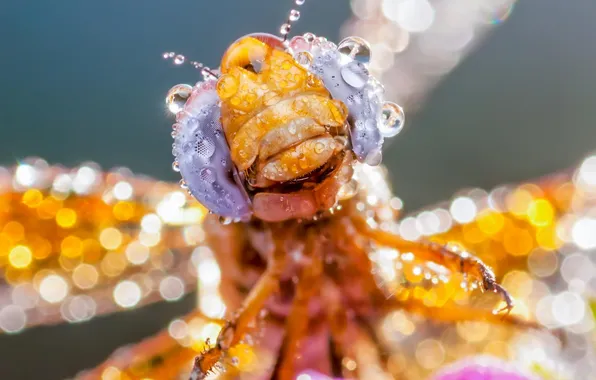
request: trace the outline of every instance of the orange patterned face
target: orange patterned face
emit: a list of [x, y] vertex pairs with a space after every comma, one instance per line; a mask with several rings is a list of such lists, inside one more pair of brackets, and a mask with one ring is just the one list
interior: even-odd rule
[[[370, 46], [359, 37], [348, 37], [336, 45], [321, 37], [308, 33], [288, 40], [263, 33], [256, 33], [244, 37], [231, 45], [223, 56], [219, 73], [203, 68], [204, 79], [194, 87], [181, 85], [175, 86], [168, 95], [168, 101], [176, 113], [177, 121], [174, 127], [174, 168], [180, 171], [184, 186], [211, 211], [232, 220], [248, 220], [253, 217], [267, 221], [280, 221], [297, 218], [308, 219], [334, 207], [338, 201], [352, 193], [353, 187], [347, 185], [346, 192], [339, 190], [352, 179], [352, 167], [355, 160], [373, 166], [381, 163], [384, 137], [394, 136], [403, 126], [403, 113], [400, 107], [383, 99], [381, 85], [370, 73], [365, 63], [370, 54]], [[178, 100], [184, 100], [184, 107], [179, 107]]]
[[221, 65], [222, 75], [217, 82], [217, 92], [221, 100], [221, 122], [230, 149], [232, 161], [239, 171], [243, 172], [250, 191], [255, 193], [254, 201], [255, 214], [260, 214], [258, 208], [266, 208], [268, 214], [276, 214], [274, 204], [281, 204], [280, 215], [274, 216], [268, 215], [267, 219], [294, 217], [309, 217], [321, 209], [333, 206], [339, 187], [351, 178], [352, 153], [347, 150], [348, 132], [347, 126], [348, 110], [342, 101], [332, 99], [321, 80], [307, 71], [288, 53], [252, 37], [245, 37], [232, 45], [224, 55]]

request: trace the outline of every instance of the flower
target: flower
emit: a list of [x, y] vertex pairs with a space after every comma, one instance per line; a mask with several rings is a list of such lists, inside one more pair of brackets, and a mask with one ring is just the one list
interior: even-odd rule
[[478, 356], [471, 358], [465, 359], [443, 369], [432, 378], [432, 380], [533, 380], [536, 378], [515, 367], [513, 364], [488, 356]]

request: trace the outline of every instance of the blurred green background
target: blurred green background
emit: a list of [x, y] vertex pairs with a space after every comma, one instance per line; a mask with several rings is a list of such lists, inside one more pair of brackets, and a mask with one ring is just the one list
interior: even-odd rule
[[[242, 34], [260, 31], [276, 32], [292, 2], [283, 0], [167, 0], [121, 1], [39, 0], [31, 1], [1, 0], [0, 11], [0, 164], [9, 164], [33, 154], [51, 162], [72, 165], [91, 159], [106, 168], [122, 164], [138, 172], [173, 181], [179, 176], [171, 171], [170, 119], [162, 101], [167, 90], [176, 83], [194, 83], [200, 76], [190, 67], [176, 68], [161, 59], [163, 51], [176, 51], [215, 67], [225, 48]], [[526, 0], [518, 2], [511, 17], [435, 89], [420, 112], [409, 117], [407, 130], [390, 145], [385, 156], [397, 192], [410, 210], [444, 199], [461, 187], [476, 186], [488, 188], [504, 182], [515, 182], [539, 176], [571, 166], [596, 147], [595, 105], [596, 95], [596, 24], [596, 2], [592, 0]], [[192, 307], [192, 296], [176, 304], [159, 305], [96, 320], [82, 325], [38, 328], [16, 336], [0, 336], [0, 378], [5, 379], [59, 379], [98, 363], [115, 348], [158, 331], [172, 317]], [[308, 1], [295, 33], [310, 31], [337, 41], [340, 26], [351, 15], [347, 0]]]

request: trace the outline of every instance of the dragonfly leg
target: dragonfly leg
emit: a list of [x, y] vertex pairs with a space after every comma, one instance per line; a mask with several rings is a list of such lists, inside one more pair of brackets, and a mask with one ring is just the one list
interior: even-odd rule
[[272, 294], [278, 290], [279, 286], [279, 280], [285, 267], [286, 257], [283, 235], [279, 235], [275, 240], [275, 247], [267, 266], [263, 274], [244, 300], [240, 308], [230, 319], [224, 326], [220, 333], [214, 346], [195, 358], [195, 362], [194, 367], [191, 373], [191, 379], [196, 380], [204, 379], [217, 365], [223, 357], [228, 349], [240, 342], [248, 330], [250, 323], [254, 321]]
[[309, 333], [309, 305], [311, 300], [319, 293], [323, 269], [323, 253], [319, 241], [314, 233], [310, 233], [307, 239], [304, 254], [305, 259], [310, 261], [304, 266], [299, 277], [290, 313], [286, 321], [286, 334], [282, 350], [281, 362], [279, 363], [278, 376], [278, 380], [293, 380], [296, 374], [296, 358], [301, 350], [304, 339]]
[[478, 258], [467, 252], [459, 252], [454, 249], [448, 247], [437, 243], [425, 240], [417, 241], [412, 241], [406, 240], [397, 235], [379, 230], [372, 230], [365, 226], [364, 233], [368, 235], [379, 244], [388, 247], [394, 248], [403, 253], [412, 253], [416, 259], [435, 263], [443, 266], [451, 271], [458, 272], [479, 280], [483, 291], [492, 291], [500, 295], [505, 303], [504, 307], [496, 312], [505, 311], [508, 315], [513, 307], [513, 300], [509, 293], [498, 283], [492, 270]]
[[489, 310], [468, 306], [458, 305], [454, 303], [448, 303], [439, 307], [428, 306], [421, 300], [416, 299], [398, 300], [392, 298], [387, 300], [387, 302], [384, 306], [385, 311], [394, 310], [403, 310], [409, 313], [422, 316], [432, 321], [448, 323], [452, 323], [470, 321], [486, 322], [494, 324], [508, 325], [514, 327], [524, 329], [535, 329], [540, 330], [545, 328], [536, 322], [525, 320], [514, 315], [509, 314], [505, 315], [499, 315]]

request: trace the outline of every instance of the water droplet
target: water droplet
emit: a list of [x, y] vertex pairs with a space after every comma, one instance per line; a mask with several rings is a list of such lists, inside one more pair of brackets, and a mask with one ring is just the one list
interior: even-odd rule
[[375, 149], [368, 154], [365, 159], [366, 164], [370, 165], [371, 166], [376, 166], [380, 164], [382, 160], [382, 153], [381, 149]]
[[190, 64], [191, 65], [196, 68], [196, 69], [204, 67], [203, 66], [203, 64], [197, 61], [191, 61]]
[[178, 84], [170, 89], [166, 97], [166, 105], [172, 114], [176, 114], [182, 110], [187, 100], [190, 96], [192, 91], [192, 86], [185, 84]]
[[177, 135], [177, 131], [175, 130], [174, 129], [171, 133], [172, 138], [175, 138]]
[[204, 137], [197, 142], [196, 147], [196, 151], [201, 158], [205, 160], [209, 159], [215, 152], [215, 145], [214, 143], [211, 139]]
[[162, 56], [164, 59], [168, 59], [169, 57], [169, 52], [164, 52]]
[[184, 179], [181, 179], [179, 182], [180, 187], [183, 189], [188, 189], [188, 186]]
[[226, 217], [220, 216], [219, 220], [222, 225], [229, 225], [234, 222], [233, 218], [229, 217]]
[[304, 67], [308, 69], [310, 66], [313, 60], [313, 56], [308, 52], [301, 52], [297, 54], [296, 59], [297, 62]]
[[285, 23], [281, 26], [280, 31], [281, 35], [285, 36], [290, 33], [291, 28], [291, 24], [287, 23]]
[[174, 161], [172, 164], [172, 168], [175, 172], [179, 172], [180, 170], [178, 161]]
[[217, 79], [217, 77], [208, 67], [204, 67], [201, 71], [202, 76], [207, 80], [213, 79]]
[[365, 86], [368, 81], [370, 76], [368, 71], [364, 64], [360, 62], [356, 61], [352, 61], [341, 68], [341, 75], [345, 82], [354, 88], [359, 89]]
[[292, 9], [290, 12], [289, 20], [293, 22], [298, 20], [300, 17], [300, 12], [298, 10]]
[[344, 200], [349, 199], [356, 195], [358, 191], [359, 185], [358, 187], [358, 182], [354, 179], [352, 179], [352, 180], [341, 187], [337, 195], [338, 200]]
[[239, 83], [234, 75], [224, 74], [218, 81], [216, 86], [218, 94], [219, 94], [220, 98], [224, 99], [229, 99], [237, 93], [239, 87]]
[[344, 148], [348, 146], [349, 145], [349, 141], [347, 137], [339, 135], [334, 138], [334, 139], [337, 145], [339, 145], [340, 148]]
[[392, 102], [384, 102], [382, 110], [382, 122], [380, 126], [380, 130], [381, 134], [385, 137], [392, 137], [398, 134], [402, 130], [405, 123], [405, 115], [402, 108], [398, 105]]
[[384, 94], [385, 90], [385, 89], [382, 83], [377, 79], [373, 77], [371, 77], [371, 84], [373, 88], [374, 92], [374, 94], [378, 97], [382, 98]]
[[182, 55], [176, 55], [174, 59], [174, 63], [178, 65], [180, 65], [184, 63], [185, 61], [185, 57]]
[[313, 43], [316, 38], [316, 36], [312, 33], [305, 33], [303, 36], [307, 43]]
[[201, 180], [207, 183], [211, 184], [215, 182], [216, 178], [215, 173], [212, 169], [208, 168], [203, 168], [200, 172], [200, 176]]
[[367, 64], [370, 62], [371, 56], [371, 50], [370, 46], [367, 41], [359, 37], [348, 37], [341, 41], [339, 45], [338, 50], [342, 53], [349, 56], [354, 59], [362, 63]]
[[320, 154], [325, 150], [325, 144], [324, 144], [321, 142], [317, 142], [314, 149], [315, 153]]
[[303, 5], [305, 2], [305, 0], [295, 0], [295, 4], [299, 6]]

